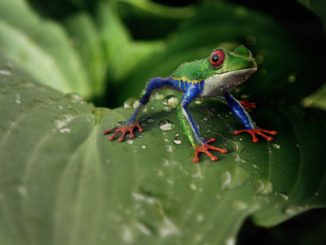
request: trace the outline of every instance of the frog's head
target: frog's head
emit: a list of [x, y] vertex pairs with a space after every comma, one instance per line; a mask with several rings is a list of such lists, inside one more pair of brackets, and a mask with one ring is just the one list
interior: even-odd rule
[[247, 80], [257, 69], [257, 65], [249, 49], [241, 45], [232, 51], [228, 51], [222, 48], [215, 49], [208, 58], [202, 60], [202, 74], [205, 81], [208, 89], [218, 90], [214, 92], [223, 93], [225, 90], [229, 90], [237, 86]]

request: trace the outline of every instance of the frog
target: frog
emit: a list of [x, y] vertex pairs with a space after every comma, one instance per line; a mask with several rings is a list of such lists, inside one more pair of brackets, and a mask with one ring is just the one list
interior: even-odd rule
[[142, 96], [138, 99], [138, 104], [128, 120], [118, 126], [112, 128], [104, 131], [104, 135], [108, 135], [108, 139], [112, 141], [118, 138], [118, 142], [123, 142], [125, 138], [134, 139], [136, 131], [142, 133], [144, 129], [137, 118], [148, 102], [153, 92], [162, 89], [171, 89], [176, 90], [182, 93], [182, 97], [176, 108], [177, 117], [184, 133], [187, 137], [194, 150], [192, 161], [197, 164], [200, 160], [200, 154], [206, 155], [213, 161], [219, 160], [215, 152], [222, 154], [226, 154], [229, 150], [212, 145], [217, 140], [214, 138], [205, 139], [200, 132], [199, 126], [190, 112], [189, 106], [195, 99], [203, 99], [215, 97], [222, 99], [232, 112], [236, 119], [242, 124], [244, 128], [231, 132], [235, 135], [246, 133], [251, 136], [252, 142], [256, 143], [261, 138], [271, 142], [278, 131], [259, 128], [249, 114], [249, 110], [256, 107], [255, 103], [237, 100], [230, 92], [246, 81], [257, 71], [257, 64], [250, 50], [243, 45], [241, 45], [231, 50], [220, 47], [213, 49], [209, 56], [204, 58], [181, 64], [176, 70], [166, 77], [156, 77], [149, 79]]

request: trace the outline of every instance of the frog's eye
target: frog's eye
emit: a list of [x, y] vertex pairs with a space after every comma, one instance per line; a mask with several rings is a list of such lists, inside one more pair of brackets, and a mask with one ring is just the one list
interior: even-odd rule
[[211, 54], [210, 58], [210, 62], [214, 67], [218, 67], [223, 64], [225, 57], [225, 55], [223, 51], [219, 49], [217, 50], [216, 50]]

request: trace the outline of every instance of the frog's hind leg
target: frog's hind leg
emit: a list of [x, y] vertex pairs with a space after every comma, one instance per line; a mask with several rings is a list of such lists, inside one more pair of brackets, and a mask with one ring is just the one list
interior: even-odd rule
[[188, 138], [194, 148], [194, 153], [193, 162], [199, 162], [199, 153], [203, 153], [210, 157], [214, 161], [218, 160], [217, 156], [213, 155], [210, 151], [217, 151], [224, 154], [228, 151], [209, 144], [215, 142], [215, 139], [213, 138], [206, 140], [203, 139], [200, 134], [199, 128], [193, 117], [191, 115], [187, 108], [190, 103], [199, 95], [201, 91], [198, 85], [194, 84], [188, 88], [182, 99], [181, 104], [177, 107], [178, 118], [184, 131]]

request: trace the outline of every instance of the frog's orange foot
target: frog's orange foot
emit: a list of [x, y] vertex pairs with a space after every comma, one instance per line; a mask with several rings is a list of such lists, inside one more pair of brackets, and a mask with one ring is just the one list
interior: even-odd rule
[[227, 153], [227, 150], [210, 145], [209, 143], [215, 142], [216, 141], [215, 138], [211, 138], [204, 143], [200, 145], [196, 145], [194, 148], [194, 155], [193, 159], [192, 159], [194, 163], [198, 163], [199, 161], [199, 154], [202, 153], [206, 154], [207, 156], [211, 158], [211, 160], [216, 161], [218, 158], [211, 153], [210, 154], [210, 150], [215, 151], [217, 151], [224, 154]]
[[259, 141], [256, 135], [259, 135], [264, 138], [268, 141], [272, 141], [273, 139], [274, 138], [268, 135], [276, 135], [277, 133], [277, 131], [273, 130], [268, 130], [257, 128], [255, 129], [249, 129], [237, 130], [233, 131], [233, 134], [236, 135], [240, 134], [245, 132], [246, 133], [250, 134], [252, 138], [252, 142], [254, 142], [255, 143]]
[[247, 110], [251, 109], [255, 109], [256, 108], [256, 104], [248, 101], [249, 100], [241, 100], [240, 103], [244, 108], [245, 109]]
[[120, 133], [120, 137], [118, 139], [119, 142], [122, 142], [127, 134], [129, 134], [129, 139], [131, 139], [135, 138], [134, 130], [137, 128], [139, 132], [143, 132], [144, 130], [138, 122], [135, 122], [130, 124], [118, 126], [108, 130], [106, 130], [102, 133], [105, 135], [109, 135], [107, 134], [113, 133], [112, 135], [107, 138], [111, 141], [113, 141]]

